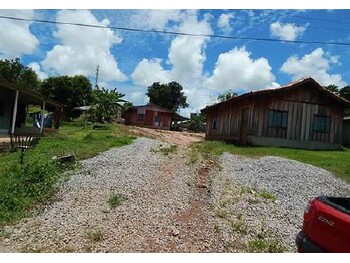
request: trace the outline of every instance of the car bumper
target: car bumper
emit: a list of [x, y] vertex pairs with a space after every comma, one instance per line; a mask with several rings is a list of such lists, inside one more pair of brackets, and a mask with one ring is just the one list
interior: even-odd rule
[[301, 230], [296, 237], [296, 242], [298, 250], [298, 252], [303, 253], [323, 253], [327, 252], [316, 245], [305, 236], [305, 235]]

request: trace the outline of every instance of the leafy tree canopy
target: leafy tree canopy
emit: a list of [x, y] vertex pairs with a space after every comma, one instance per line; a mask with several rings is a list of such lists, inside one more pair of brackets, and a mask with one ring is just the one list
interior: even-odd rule
[[338, 86], [337, 86], [333, 84], [330, 85], [324, 87], [326, 88], [326, 89], [336, 94], [338, 94], [339, 90]]
[[155, 82], [150, 86], [148, 87], [148, 91], [146, 94], [149, 98], [151, 103], [154, 103], [158, 105], [169, 109], [174, 112], [181, 108], [185, 108], [189, 106], [187, 102], [187, 98], [182, 91], [183, 87], [179, 83], [175, 82], [171, 82], [167, 84], [160, 84], [159, 82]]
[[92, 101], [92, 86], [88, 78], [81, 75], [71, 77], [67, 76], [49, 77], [43, 81], [40, 89], [41, 93], [47, 97], [67, 105], [67, 112], [69, 117], [75, 117], [79, 116], [82, 112], [78, 112], [73, 108], [85, 105], [89, 105]]
[[219, 95], [217, 98], [220, 102], [222, 102], [234, 97], [238, 96], [236, 95], [239, 95], [231, 90], [229, 90], [225, 92], [224, 93]]
[[0, 78], [5, 79], [11, 82], [16, 84], [18, 87], [36, 92], [39, 92], [40, 81], [36, 73], [30, 67], [24, 66], [21, 62], [19, 58], [9, 59], [0, 60]]
[[349, 101], [350, 101], [350, 86], [347, 86], [343, 87], [343, 88], [339, 90], [339, 95]]

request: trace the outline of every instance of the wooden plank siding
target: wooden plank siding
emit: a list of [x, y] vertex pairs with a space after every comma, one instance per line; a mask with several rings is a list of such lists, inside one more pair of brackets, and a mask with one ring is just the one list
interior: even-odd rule
[[[219, 139], [230, 140], [240, 142], [241, 127], [241, 113], [243, 109], [248, 109], [248, 135], [253, 136], [275, 138], [294, 141], [307, 142], [315, 142], [341, 144], [342, 138], [342, 126], [344, 110], [344, 105], [340, 106], [338, 102], [325, 94], [319, 90], [308, 86], [292, 89], [282, 92], [276, 94], [272, 93], [267, 95], [263, 94], [258, 96], [251, 95], [239, 100], [234, 100], [223, 103], [206, 110], [207, 121], [206, 136], [207, 139]], [[273, 110], [281, 112], [287, 112], [286, 128], [273, 126], [269, 128], [269, 110]], [[315, 115], [330, 117], [330, 127], [329, 132], [316, 132], [313, 126]], [[213, 120], [217, 122], [216, 129], [213, 129]]]

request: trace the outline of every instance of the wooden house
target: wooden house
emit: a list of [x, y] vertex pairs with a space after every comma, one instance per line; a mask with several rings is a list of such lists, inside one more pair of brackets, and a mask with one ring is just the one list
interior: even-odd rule
[[152, 103], [146, 105], [136, 106], [130, 107], [123, 115], [126, 125], [133, 125], [146, 127], [150, 128], [165, 129], [170, 129], [172, 112], [168, 109], [164, 108]]
[[206, 139], [215, 139], [231, 141], [243, 144], [271, 146], [312, 149], [336, 149], [340, 148], [342, 141], [342, 130], [344, 110], [350, 106], [350, 102], [338, 96], [324, 88], [312, 78], [305, 78], [276, 89], [253, 91], [207, 107], [201, 111], [206, 114], [207, 119], [206, 134]]
[[39, 127], [32, 127], [26, 126], [26, 119], [27, 115], [28, 105], [38, 105], [41, 109], [40, 115], [43, 116], [45, 110], [46, 111], [53, 112], [55, 117], [53, 118], [60, 118], [62, 113], [63, 108], [65, 108], [65, 105], [46, 98], [43, 96], [25, 89], [21, 89], [12, 83], [5, 80], [0, 80], [0, 136], [7, 135], [14, 133], [15, 131], [41, 133], [43, 130], [43, 124], [44, 118], [41, 118], [40, 122]]
[[350, 117], [348, 116], [349, 117], [344, 117], [343, 124], [343, 137], [342, 144], [345, 146], [350, 147]]

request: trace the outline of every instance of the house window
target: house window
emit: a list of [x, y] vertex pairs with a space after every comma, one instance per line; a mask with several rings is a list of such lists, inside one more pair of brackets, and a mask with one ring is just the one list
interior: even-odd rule
[[286, 111], [273, 110], [269, 110], [268, 125], [269, 127], [274, 128], [287, 128], [287, 126], [288, 112]]
[[5, 104], [4, 103], [0, 101], [0, 117], [3, 116], [4, 116], [5, 110]]
[[215, 130], [217, 129], [217, 117], [214, 117], [212, 121], [212, 129]]
[[145, 117], [145, 114], [137, 114], [137, 121], [144, 121]]
[[313, 122], [313, 131], [315, 132], [328, 133], [330, 132], [331, 118], [328, 116], [318, 115], [314, 115]]

